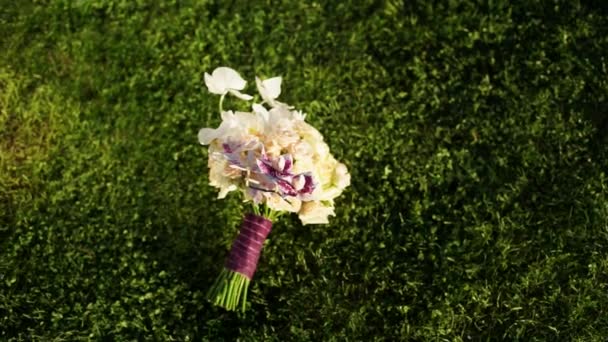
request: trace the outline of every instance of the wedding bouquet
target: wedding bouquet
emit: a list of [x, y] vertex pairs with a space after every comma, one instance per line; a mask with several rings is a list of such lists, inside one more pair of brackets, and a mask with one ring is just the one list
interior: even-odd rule
[[337, 161], [331, 154], [319, 131], [305, 122], [305, 114], [284, 103], [276, 100], [281, 92], [282, 77], [275, 77], [264, 80], [256, 77], [256, 85], [261, 99], [261, 103], [253, 103], [250, 112], [223, 110], [223, 100], [228, 93], [244, 101], [254, 100], [253, 96], [241, 92], [247, 83], [235, 70], [225, 67], [219, 67], [210, 74], [205, 73], [205, 82], [210, 92], [221, 96], [219, 106], [222, 122], [218, 128], [202, 128], [197, 135], [200, 143], [209, 146], [208, 161], [210, 185], [219, 188], [218, 198], [224, 198], [229, 192], [236, 191], [241, 193], [244, 201], [252, 203], [253, 213], [245, 215], [238, 235], [225, 262], [224, 268], [209, 291], [208, 297], [212, 302], [229, 310], [236, 310], [239, 306], [245, 311], [248, 286], [255, 272], [263, 244], [272, 227], [272, 222], [285, 213], [297, 213], [303, 224], [327, 224], [329, 216], [334, 216], [334, 200], [350, 183], [350, 175], [345, 165]]

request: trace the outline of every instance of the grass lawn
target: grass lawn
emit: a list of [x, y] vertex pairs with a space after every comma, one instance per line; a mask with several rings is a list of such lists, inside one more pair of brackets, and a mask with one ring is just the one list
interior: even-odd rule
[[[605, 341], [608, 329], [608, 7], [592, 1], [456, 1], [388, 0], [312, 1], [0, 0], [0, 340], [15, 341], [203, 341], [492, 341]], [[219, 272], [246, 207], [237, 195], [218, 201], [217, 191], [208, 184], [207, 150], [196, 141], [199, 128], [218, 125], [217, 98], [206, 90], [202, 75], [221, 65], [237, 69], [244, 78], [284, 76], [282, 100], [308, 113], [307, 120], [321, 131], [337, 159], [349, 166], [353, 183], [336, 202], [336, 214], [327, 225], [302, 225], [296, 215], [277, 221], [264, 249], [249, 295], [247, 312], [230, 313], [205, 301], [205, 294]], [[237, 109], [242, 103], [229, 99], [224, 107]], [[256, 91], [252, 81], [246, 91]]]

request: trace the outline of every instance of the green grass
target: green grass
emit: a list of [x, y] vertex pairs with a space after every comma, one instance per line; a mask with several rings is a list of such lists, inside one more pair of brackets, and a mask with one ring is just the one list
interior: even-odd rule
[[[25, 341], [123, 340], [426, 341], [512, 340], [539, 341], [603, 341], [608, 334], [608, 60], [608, 8], [586, 1], [316, 1], [154, 1], [94, 0], [0, 1], [0, 334], [0, 340]], [[235, 68], [249, 81], [255, 76], [284, 76], [282, 100], [308, 112], [308, 120], [323, 133], [335, 156], [351, 169], [352, 185], [336, 203], [336, 215], [328, 226], [302, 226], [294, 216], [275, 223], [248, 294], [250, 306], [245, 314], [228, 312], [205, 301], [205, 294], [219, 273], [245, 208], [235, 196], [220, 201], [207, 181], [206, 150], [196, 142], [199, 127], [218, 125], [217, 98], [206, 91], [202, 75], [221, 65]]]

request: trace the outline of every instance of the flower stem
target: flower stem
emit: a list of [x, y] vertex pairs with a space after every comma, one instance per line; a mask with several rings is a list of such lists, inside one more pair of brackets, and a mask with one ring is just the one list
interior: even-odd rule
[[219, 103], [219, 107], [220, 115], [223, 111], [223, 102], [226, 94], [222, 94], [224, 95], [221, 95]]
[[253, 210], [254, 214], [258, 215], [259, 216], [261, 215], [259, 205], [254, 202], [252, 202]]
[[207, 298], [213, 303], [226, 309], [232, 311], [237, 311], [240, 305], [242, 311], [244, 312], [246, 308], [246, 302], [248, 289], [250, 282], [248, 278], [241, 274], [224, 268], [207, 294]]
[[264, 204], [263, 213], [263, 215], [262, 216], [273, 222], [277, 220], [276, 219], [282, 215], [282, 212], [273, 210], [273, 209], [268, 206], [269, 205]]

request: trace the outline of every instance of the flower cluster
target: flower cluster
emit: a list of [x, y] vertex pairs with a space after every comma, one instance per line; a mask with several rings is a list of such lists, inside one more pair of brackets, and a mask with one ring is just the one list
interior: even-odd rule
[[219, 67], [210, 75], [205, 73], [205, 82], [210, 92], [221, 95], [220, 106], [222, 122], [218, 128], [202, 128], [197, 136], [201, 144], [209, 146], [210, 185], [219, 188], [219, 198], [225, 197], [230, 191], [241, 190], [246, 201], [252, 201], [256, 204], [264, 204], [273, 210], [298, 213], [299, 217], [304, 224], [319, 224], [328, 223], [328, 215], [334, 215], [334, 200], [350, 183], [350, 175], [345, 165], [337, 161], [331, 154], [319, 131], [305, 122], [305, 114], [288, 105], [276, 100], [281, 92], [281, 76], [263, 80], [256, 77], [256, 83], [262, 102], [253, 104], [251, 112], [223, 111], [221, 102], [226, 94], [231, 94], [243, 100], [252, 100], [252, 96], [239, 92], [245, 88], [246, 83], [236, 71], [225, 67]]

